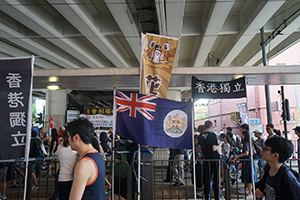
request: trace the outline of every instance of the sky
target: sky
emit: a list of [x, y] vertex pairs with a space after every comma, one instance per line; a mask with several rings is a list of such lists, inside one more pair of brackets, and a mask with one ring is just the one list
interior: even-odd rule
[[[300, 58], [299, 54], [300, 50], [300, 42], [297, 43], [288, 49], [277, 56], [270, 60], [269, 61], [269, 65], [276, 65], [280, 64], [291, 65], [300, 65]], [[267, 51], [268, 47], [268, 45], [266, 48]]]

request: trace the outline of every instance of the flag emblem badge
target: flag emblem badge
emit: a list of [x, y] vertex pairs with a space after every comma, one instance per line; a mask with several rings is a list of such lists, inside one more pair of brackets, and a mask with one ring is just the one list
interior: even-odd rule
[[164, 120], [164, 130], [167, 135], [173, 138], [177, 138], [183, 135], [185, 132], [187, 128], [188, 117], [186, 113], [180, 110], [173, 110], [167, 114]]

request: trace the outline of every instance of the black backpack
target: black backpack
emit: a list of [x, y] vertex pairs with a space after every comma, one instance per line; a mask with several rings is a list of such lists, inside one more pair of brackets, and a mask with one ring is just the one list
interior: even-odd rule
[[252, 140], [253, 144], [255, 150], [257, 155], [261, 156], [262, 152], [262, 148], [259, 142], [254, 140]]
[[30, 149], [29, 158], [35, 158], [44, 157], [43, 154], [40, 144], [42, 143], [38, 140], [40, 139], [35, 138], [33, 139], [31, 139], [30, 144]]
[[[275, 187], [274, 187], [276, 194], [277, 197], [275, 198], [278, 200], [284, 199], [281, 194], [280, 192], [284, 177], [287, 172], [287, 171], [291, 171], [298, 180], [299, 183], [300, 181], [300, 176], [298, 172], [292, 169], [291, 168], [284, 164], [283, 163], [278, 172], [278, 176], [276, 179]], [[260, 189], [260, 191], [262, 191], [265, 195], [265, 190], [266, 174], [270, 173], [269, 172], [270, 167], [268, 163], [267, 163], [264, 169], [264, 175], [262, 179], [258, 182], [255, 183], [255, 187]]]

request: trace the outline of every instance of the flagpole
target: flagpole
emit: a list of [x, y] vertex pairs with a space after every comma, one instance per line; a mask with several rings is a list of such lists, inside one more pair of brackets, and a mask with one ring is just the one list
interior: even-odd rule
[[[142, 92], [143, 83], [142, 85], [143, 76], [142, 78], [143, 71], [143, 67], [142, 62], [143, 64], [143, 48], [146, 34], [141, 33], [141, 51], [140, 68], [140, 78], [139, 82], [140, 81], [139, 91], [140, 95]], [[141, 166], [140, 168], [141, 160], [141, 153], [140, 144], [138, 144], [138, 164], [137, 162], [138, 166], [138, 195], [137, 193], [138, 197], [138, 200], [140, 200], [141, 180]]]
[[138, 144], [138, 200], [140, 200], [140, 194], [141, 186], [140, 188], [141, 174], [141, 165], [140, 167], [141, 163], [140, 164], [141, 160], [141, 153], [140, 144]]
[[115, 136], [116, 124], [116, 120], [117, 110], [115, 97], [116, 91], [114, 86], [113, 91], [114, 91], [113, 100], [113, 132], [112, 149], [113, 149], [112, 154], [112, 171], [111, 169], [112, 173], [112, 193], [111, 191], [112, 200], [114, 200], [114, 170], [115, 154]]
[[[196, 200], [196, 171], [195, 167], [196, 165], [195, 154], [196, 150], [195, 152], [194, 137], [194, 135], [192, 135], [193, 152], [193, 173], [194, 189], [194, 200]], [[194, 115], [194, 101], [192, 100], [193, 105], [192, 108], [193, 113], [192, 111], [193, 128], [194, 126], [195, 128]]]
[[[251, 164], [252, 178], [252, 189], [253, 194], [255, 193], [254, 189], [255, 190], [254, 169], [253, 153], [252, 142], [252, 133], [250, 131], [250, 122], [249, 118], [250, 120], [249, 107], [249, 100], [246, 92], [246, 98], [248, 115], [247, 121], [249, 126], [249, 137], [250, 153], [250, 160]], [[253, 199], [256, 200], [256, 196], [254, 195], [253, 195]], [[246, 86], [246, 80], [245, 82], [245, 88]]]
[[28, 112], [27, 119], [26, 137], [25, 148], [25, 153], [24, 157], [25, 161], [25, 177], [24, 186], [23, 199], [26, 199], [26, 195], [28, 184], [27, 186], [28, 173], [28, 169], [29, 161], [28, 163], [29, 158], [30, 148], [31, 132], [32, 126], [31, 124], [32, 120], [32, 97], [33, 79], [33, 73], [35, 57], [33, 56], [31, 56], [31, 80], [29, 92]]
[[[192, 142], [193, 150], [192, 148], [193, 153], [192, 151], [193, 159], [192, 157], [193, 161], [193, 178], [194, 186], [193, 184], [194, 188], [193, 186], [194, 192], [194, 200], [196, 200], [196, 171], [195, 167], [196, 167], [195, 163], [196, 163], [195, 159], [195, 155], [196, 151], [195, 152], [194, 136], [194, 131], [191, 133], [193, 133], [192, 138]], [[192, 118], [193, 130], [195, 126], [194, 115], [194, 101], [193, 94], [191, 98], [192, 106]], [[192, 82], [192, 76], [191, 78], [191, 84]]]

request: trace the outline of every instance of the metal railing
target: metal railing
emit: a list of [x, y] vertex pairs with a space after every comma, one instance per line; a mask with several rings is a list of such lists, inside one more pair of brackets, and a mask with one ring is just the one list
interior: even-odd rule
[[[203, 180], [206, 162], [210, 171], [212, 162], [217, 162], [219, 166], [224, 166], [224, 180], [225, 184], [219, 190], [218, 195], [226, 199], [247, 199], [246, 194], [237, 192], [245, 185], [240, 181], [239, 164], [233, 160], [225, 161], [221, 159], [215, 160], [196, 160], [195, 175], [193, 170], [192, 159], [179, 160], [184, 162], [184, 185], [174, 185], [175, 180], [166, 182], [167, 174], [172, 174], [172, 169], [167, 167], [175, 161], [167, 159], [154, 160], [151, 156], [145, 156], [141, 161], [141, 199], [144, 200], [152, 199], [150, 200], [194, 199], [194, 188], [193, 183], [197, 188], [196, 195], [197, 199], [204, 199], [203, 188]], [[58, 167], [58, 159], [55, 157], [40, 159], [33, 159], [29, 162], [26, 197], [27, 200], [34, 199], [58, 199], [55, 188], [57, 181]], [[126, 194], [126, 199], [136, 199], [137, 195], [137, 163], [136, 159], [129, 163], [123, 160], [114, 161], [107, 159], [106, 176], [111, 183], [114, 182], [116, 195], [121, 195]], [[15, 200], [23, 199], [24, 185], [24, 179], [16, 177], [19, 181], [15, 184], [13, 180], [14, 174], [17, 175], [25, 170], [25, 165], [24, 161], [5, 161], [7, 168], [11, 169], [7, 174], [7, 179], [0, 180], [2, 183], [6, 182], [7, 186], [5, 195], [10, 199]], [[32, 188], [32, 172], [37, 169], [40, 170], [38, 181], [39, 188]], [[287, 165], [298, 171], [298, 159], [291, 159], [287, 161]], [[124, 173], [122, 166], [126, 166], [125, 175], [126, 179], [118, 178], [118, 174]], [[111, 167], [113, 162], [115, 166], [115, 179], [111, 180], [112, 174]], [[108, 192], [105, 199], [113, 198], [112, 192]], [[214, 192], [210, 192], [213, 199], [215, 196]], [[239, 162], [247, 161], [244, 159], [240, 159]], [[218, 174], [221, 178], [221, 169]], [[3, 190], [4, 184], [0, 184]], [[194, 183], [194, 177], [195, 176], [196, 182]], [[2, 165], [4, 161], [0, 161]], [[18, 163], [19, 167], [15, 167]], [[235, 173], [232, 167], [236, 170]], [[106, 185], [106, 190], [109, 188]], [[48, 175], [50, 171], [51, 176]], [[220, 185], [221, 181], [217, 184]]]

